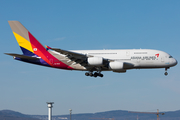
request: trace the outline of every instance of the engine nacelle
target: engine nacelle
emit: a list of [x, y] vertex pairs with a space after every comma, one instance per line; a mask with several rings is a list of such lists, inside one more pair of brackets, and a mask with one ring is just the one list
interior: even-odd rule
[[124, 66], [124, 63], [122, 62], [116, 61], [114, 62], [110, 62], [109, 65], [109, 69], [116, 70], [122, 70]]
[[87, 60], [88, 64], [91, 65], [100, 66], [98, 65], [103, 65], [103, 58], [101, 57], [89, 57]]

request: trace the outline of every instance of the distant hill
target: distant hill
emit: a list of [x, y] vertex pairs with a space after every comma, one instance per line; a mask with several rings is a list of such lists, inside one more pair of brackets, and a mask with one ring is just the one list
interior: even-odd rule
[[[110, 118], [108, 119], [103, 119], [106, 120], [137, 120], [137, 114], [139, 119], [140, 120], [157, 120], [157, 118], [155, 114], [150, 114], [132, 113], [128, 113], [128, 111], [120, 110], [113, 110], [115, 111], [100, 112], [96, 113], [92, 113], [76, 114], [72, 114], [72, 120], [92, 120], [94, 119], [92, 118], [97, 118], [93, 120], [99, 120], [97, 119], [100, 118]], [[9, 110], [3, 110], [1, 111], [0, 112], [0, 120], [48, 120], [48, 116], [46, 115], [27, 115], [17, 112]], [[165, 112], [164, 111], [165, 115], [160, 115], [160, 120], [180, 120], [180, 110], [177, 111]], [[69, 120], [69, 115], [55, 115], [57, 116], [53, 116], [52, 120]], [[112, 118], [114, 119], [109, 119]]]
[[[137, 114], [139, 119], [140, 120], [157, 120], [157, 118], [156, 114], [149, 114], [133, 113], [128, 113], [128, 111], [120, 110], [116, 110], [112, 111], [103, 112], [93, 113], [77, 114], [72, 114], [72, 120], [93, 120], [93, 119], [93, 118], [114, 118], [114, 119], [115, 120], [137, 120]], [[168, 112], [163, 112], [166, 114], [164, 115], [159, 115], [160, 119], [161, 120], [180, 120], [180, 110], [176, 111]], [[56, 115], [58, 116], [53, 116], [53, 120], [70, 120], [69, 117], [69, 115]], [[45, 120], [47, 120], [47, 116], [34, 116], [32, 117], [39, 118]], [[105, 120], [113, 120], [113, 119], [104, 119]], [[99, 119], [95, 119], [94, 120], [97, 120]]]
[[23, 114], [21, 113], [10, 110], [3, 110], [1, 111], [0, 112], [0, 120], [40, 120], [36, 118], [31, 117], [33, 116]]

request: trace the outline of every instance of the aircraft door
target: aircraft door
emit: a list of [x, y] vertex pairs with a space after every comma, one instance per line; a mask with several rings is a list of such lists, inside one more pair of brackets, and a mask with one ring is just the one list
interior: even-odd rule
[[126, 56], [129, 56], [130, 55], [130, 51], [126, 51]]
[[130, 52], [131, 51], [126, 51], [126, 59], [131, 59]]
[[164, 57], [161, 57], [161, 62], [164, 62]]
[[54, 60], [52, 59], [50, 59], [50, 63], [53, 64], [54, 62]]

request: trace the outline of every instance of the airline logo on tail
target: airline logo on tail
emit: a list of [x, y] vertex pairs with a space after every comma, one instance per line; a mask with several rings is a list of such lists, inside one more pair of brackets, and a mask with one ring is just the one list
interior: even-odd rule
[[[43, 65], [54, 67], [57, 67], [63, 69], [74, 69], [65, 64], [60, 61], [47, 51], [51, 48], [47, 46], [46, 45], [46, 49], [28, 30], [18, 21], [8, 21], [15, 37], [22, 51], [24, 56], [31, 56], [32, 57], [36, 56], [36, 57], [40, 58], [39, 62]], [[26, 60], [26, 61], [24, 59], [25, 57], [22, 59], [22, 55], [21, 54], [21, 59], [26, 62], [28, 62], [28, 60]], [[56, 64], [55, 65], [53, 61], [56, 61]], [[59, 64], [57, 64], [58, 61]], [[35, 64], [37, 64], [36, 62]]]

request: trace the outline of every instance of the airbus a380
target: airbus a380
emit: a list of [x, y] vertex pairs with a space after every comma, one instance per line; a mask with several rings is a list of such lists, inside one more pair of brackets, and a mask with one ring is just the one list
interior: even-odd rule
[[72, 70], [87, 71], [84, 75], [94, 77], [100, 76], [98, 77], [103, 77], [102, 71], [111, 71], [121, 73], [123, 73], [131, 69], [140, 69], [161, 68], [165, 68], [165, 73], [163, 74], [167, 75], [167, 69], [176, 65], [177, 64], [177, 60], [167, 53], [162, 51], [149, 49], [131, 49], [109, 50], [65, 50], [56, 48], [52, 48], [48, 46], [44, 47], [22, 24], [18, 21], [8, 21], [10, 26], [17, 41], [23, 53], [24, 54], [4, 53], [11, 56], [16, 60], [39, 65], [56, 68], [68, 70]]

